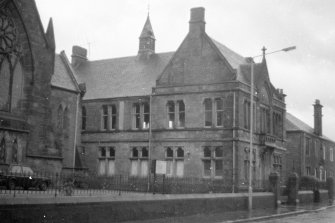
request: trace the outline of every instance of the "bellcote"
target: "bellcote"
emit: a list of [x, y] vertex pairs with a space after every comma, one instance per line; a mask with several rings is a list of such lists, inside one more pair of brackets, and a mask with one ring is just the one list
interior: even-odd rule
[[147, 57], [155, 53], [155, 38], [151, 24], [149, 14], [143, 28], [141, 34], [139, 38], [139, 48], [138, 55], [141, 57]]

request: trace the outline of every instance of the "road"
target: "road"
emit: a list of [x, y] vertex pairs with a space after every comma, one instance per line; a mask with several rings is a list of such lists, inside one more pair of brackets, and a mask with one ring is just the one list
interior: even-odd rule
[[333, 207], [334, 208], [330, 208], [320, 211], [315, 211], [300, 215], [289, 217], [282, 218], [278, 219], [273, 219], [265, 221], [261, 221], [259, 222], [266, 223], [334, 223], [335, 221], [335, 208]]

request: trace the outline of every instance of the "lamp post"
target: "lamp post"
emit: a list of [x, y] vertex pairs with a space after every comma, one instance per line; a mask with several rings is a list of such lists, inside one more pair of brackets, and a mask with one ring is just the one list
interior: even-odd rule
[[[252, 211], [252, 162], [253, 142], [253, 128], [254, 124], [253, 113], [254, 93], [254, 64], [252, 59], [251, 61], [251, 80], [250, 105], [250, 137], [249, 156], [249, 178], [248, 197], [248, 209]], [[253, 59], [259, 57], [263, 56], [265, 59], [265, 55], [273, 54], [279, 52], [286, 52], [297, 49], [296, 48], [296, 46], [293, 46], [289, 47], [274, 51], [267, 53], [265, 53], [266, 49], [267, 48], [263, 47], [263, 54], [252, 57], [250, 58]]]

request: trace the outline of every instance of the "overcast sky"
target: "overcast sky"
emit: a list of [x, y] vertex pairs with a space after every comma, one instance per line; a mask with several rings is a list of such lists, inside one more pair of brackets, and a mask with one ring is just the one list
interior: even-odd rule
[[[316, 99], [320, 99], [323, 106], [323, 125], [324, 134], [335, 141], [335, 16], [335, 1], [330, 0], [199, 0], [150, 0], [150, 17], [156, 39], [156, 52], [175, 51], [181, 43], [188, 31], [190, 8], [201, 6], [206, 8], [206, 32], [213, 38], [245, 57], [259, 55], [263, 46], [267, 48], [268, 52], [294, 45], [297, 46], [297, 50], [286, 53], [283, 52], [267, 56], [268, 67], [271, 81], [276, 88], [282, 88], [287, 95], [286, 102], [288, 111], [313, 127], [313, 105]], [[56, 38], [57, 52], [64, 50], [71, 57], [71, 47], [76, 44], [89, 49], [89, 59], [93, 60], [136, 55], [138, 50], [138, 38], [145, 22], [148, 10], [148, 0], [36, 0], [43, 25], [46, 29], [49, 18], [53, 18]]]

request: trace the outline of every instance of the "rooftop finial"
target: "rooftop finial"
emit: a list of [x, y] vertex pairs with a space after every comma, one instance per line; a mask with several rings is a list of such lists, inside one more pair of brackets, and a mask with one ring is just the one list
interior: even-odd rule
[[265, 46], [264, 45], [262, 49], [263, 53], [263, 60], [265, 60], [266, 50], [267, 50]]
[[148, 17], [150, 13], [150, 0], [148, 0], [147, 11]]

